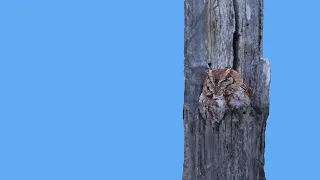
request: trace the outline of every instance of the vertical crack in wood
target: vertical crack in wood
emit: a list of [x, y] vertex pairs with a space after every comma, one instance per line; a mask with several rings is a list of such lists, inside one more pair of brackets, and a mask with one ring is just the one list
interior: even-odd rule
[[239, 41], [239, 35], [240, 37], [239, 28], [239, 15], [237, 2], [236, 1], [238, 0], [233, 0], [234, 15], [235, 29], [233, 36], [233, 66], [232, 66], [234, 70], [236, 70], [238, 69], [239, 59], [238, 53]]
[[260, 53], [260, 57], [263, 57], [263, 43], [262, 45], [263, 41], [263, 29], [264, 13], [263, 15], [264, 1], [262, 0], [260, 0], [260, 7], [259, 22], [259, 43]]

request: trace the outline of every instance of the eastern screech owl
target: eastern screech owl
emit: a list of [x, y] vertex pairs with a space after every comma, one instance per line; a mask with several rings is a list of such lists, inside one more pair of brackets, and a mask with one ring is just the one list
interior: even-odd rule
[[209, 70], [203, 84], [202, 92], [199, 98], [200, 108], [200, 113], [203, 119], [210, 120], [214, 122], [219, 122], [223, 118], [225, 113], [227, 109], [236, 109], [248, 106], [250, 105], [249, 87], [244, 83], [242, 78], [240, 74], [234, 70], [230, 68], [227, 69]]

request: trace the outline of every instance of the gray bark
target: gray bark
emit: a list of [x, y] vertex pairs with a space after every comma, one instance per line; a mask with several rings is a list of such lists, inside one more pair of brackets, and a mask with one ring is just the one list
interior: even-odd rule
[[[263, 0], [185, 0], [185, 58], [184, 63], [185, 85], [183, 114], [184, 124], [184, 134], [185, 138], [184, 151], [183, 180], [262, 180], [266, 179], [264, 171], [264, 158], [266, 121], [269, 113], [269, 103], [270, 69], [268, 60], [262, 58], [263, 5]], [[250, 89], [251, 105], [244, 107], [227, 110], [219, 124], [213, 126], [201, 117], [199, 110], [199, 97], [202, 92], [204, 80], [209, 69], [216, 70], [225, 68], [232, 68], [238, 72]]]

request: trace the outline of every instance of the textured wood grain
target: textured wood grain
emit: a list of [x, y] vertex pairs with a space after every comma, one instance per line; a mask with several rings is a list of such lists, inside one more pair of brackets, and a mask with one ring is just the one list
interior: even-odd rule
[[[264, 166], [265, 132], [266, 122], [269, 112], [269, 102], [270, 68], [268, 60], [262, 58], [263, 0], [185, 0], [185, 83], [185, 88], [183, 113], [185, 138], [184, 153], [183, 180], [260, 180], [265, 179]], [[221, 120], [217, 126], [208, 122], [201, 113], [201, 105], [199, 101], [207, 75], [208, 69], [214, 70], [232, 68], [240, 73], [245, 83], [250, 89], [250, 106], [225, 110]]]

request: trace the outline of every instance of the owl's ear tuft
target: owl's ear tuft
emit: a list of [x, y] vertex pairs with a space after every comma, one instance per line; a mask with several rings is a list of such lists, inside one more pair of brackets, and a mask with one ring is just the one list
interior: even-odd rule
[[228, 68], [225, 73], [226, 75], [230, 73], [231, 69], [232, 68]]

